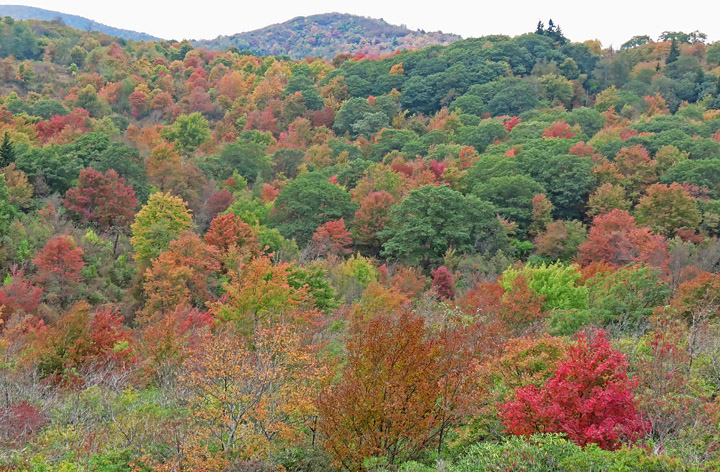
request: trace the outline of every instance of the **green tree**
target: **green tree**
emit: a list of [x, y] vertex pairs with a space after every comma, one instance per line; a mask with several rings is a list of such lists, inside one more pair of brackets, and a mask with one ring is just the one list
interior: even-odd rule
[[25, 172], [30, 180], [34, 182], [38, 178], [42, 178], [51, 191], [64, 195], [67, 190], [73, 187], [74, 183], [84, 166], [82, 160], [68, 151], [66, 146], [49, 145], [43, 148], [32, 148], [17, 157], [17, 168]]
[[647, 328], [647, 321], [652, 315], [655, 307], [666, 305], [671, 293], [668, 283], [662, 280], [662, 270], [651, 266], [639, 264], [634, 264], [615, 271], [602, 272], [584, 283], [589, 292], [591, 320], [607, 327], [632, 333], [636, 328]]
[[680, 53], [677, 40], [674, 38], [672, 38], [670, 51], [666, 60], [666, 65], [668, 65], [678, 60]]
[[467, 126], [458, 129], [456, 142], [463, 145], [472, 146], [480, 153], [484, 152], [488, 146], [496, 141], [502, 141], [507, 137], [508, 133], [501, 122], [497, 120], [487, 120], [474, 127]]
[[667, 184], [675, 182], [680, 183], [689, 183], [710, 191], [711, 196], [715, 197], [720, 194], [720, 159], [690, 159], [678, 163], [673, 166], [660, 178], [660, 182]]
[[222, 150], [219, 157], [219, 164], [221, 171], [220, 175], [215, 176], [219, 180], [223, 180], [231, 176], [233, 171], [236, 171], [250, 183], [255, 182], [259, 177], [261, 180], [266, 179], [271, 175], [271, 157], [264, 152], [264, 146], [251, 141], [244, 141], [240, 140], [235, 142], [227, 144]]
[[99, 171], [106, 172], [112, 169], [129, 184], [133, 187], [137, 198], [140, 203], [146, 202], [150, 192], [145, 162], [137, 149], [121, 143], [109, 143], [107, 147], [97, 154], [93, 153], [90, 157], [90, 162], [89, 166]]
[[13, 208], [10, 203], [10, 193], [6, 185], [5, 175], [0, 174], [0, 235], [4, 235], [6, 233], [13, 214]]
[[372, 108], [366, 99], [356, 97], [347, 100], [336, 116], [333, 127], [339, 135], [352, 131], [352, 125], [361, 119], [367, 113], [372, 113]]
[[707, 47], [705, 59], [707, 63], [716, 66], [720, 65], [720, 42], [715, 42]]
[[163, 131], [163, 137], [168, 140], [174, 143], [179, 152], [183, 154], [190, 154], [194, 151], [201, 145], [211, 139], [210, 127], [206, 118], [198, 112], [187, 115], [180, 115], [172, 125]]
[[0, 144], [0, 168], [5, 167], [12, 163], [16, 161], [16, 154], [14, 146], [7, 132], [5, 132], [3, 138], [2, 144]]
[[328, 181], [326, 177], [316, 173], [310, 173], [301, 175], [282, 189], [275, 200], [273, 212], [271, 216], [271, 222], [285, 238], [295, 238], [298, 244], [303, 246], [310, 241], [315, 230], [324, 223], [342, 218], [350, 222], [354, 213], [358, 208], [358, 204], [352, 201], [349, 193], [343, 188]]
[[472, 193], [482, 200], [492, 203], [496, 208], [499, 215], [518, 224], [519, 229], [523, 232], [527, 230], [531, 222], [533, 206], [532, 200], [535, 195], [545, 192], [544, 188], [538, 183], [529, 177], [525, 176], [507, 176], [492, 178], [475, 186]]
[[179, 197], [159, 192], [151, 195], [148, 201], [136, 215], [135, 222], [131, 225], [132, 235], [131, 242], [135, 251], [134, 258], [138, 264], [147, 265], [153, 259], [169, 248], [170, 243], [181, 233], [192, 226], [192, 219], [186, 203]]
[[567, 265], [560, 262], [548, 265], [543, 264], [536, 266], [526, 265], [520, 268], [511, 268], [502, 273], [501, 285], [506, 291], [510, 291], [516, 278], [521, 275], [526, 279], [529, 287], [539, 295], [544, 296], [543, 307], [549, 310], [558, 309], [562, 310], [571, 309], [586, 309], [588, 305], [588, 292], [586, 287], [576, 285], [581, 276], [579, 265]]
[[446, 186], [427, 185], [411, 191], [403, 201], [391, 210], [389, 224], [379, 235], [381, 239], [387, 238], [382, 251], [382, 255], [412, 264], [421, 264], [426, 267], [439, 264], [448, 249], [453, 248], [461, 253], [485, 252], [494, 250], [503, 245], [505, 234], [492, 205], [472, 195], [464, 196]]

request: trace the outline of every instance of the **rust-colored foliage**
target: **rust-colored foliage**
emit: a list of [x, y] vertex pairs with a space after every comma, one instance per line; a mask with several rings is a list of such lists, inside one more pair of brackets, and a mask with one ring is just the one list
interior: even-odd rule
[[457, 304], [467, 313], [485, 318], [498, 323], [504, 339], [512, 332], [521, 333], [526, 330], [535, 322], [543, 318], [545, 314], [542, 309], [544, 298], [529, 287], [524, 275], [520, 275], [513, 280], [512, 289], [506, 292], [497, 281], [493, 282], [481, 282], [458, 299]]
[[207, 232], [204, 237], [206, 243], [218, 249], [222, 255], [229, 255], [240, 256], [244, 255], [255, 256], [259, 255], [260, 251], [258, 243], [257, 236], [250, 226], [235, 215], [231, 213], [226, 213], [213, 219]]
[[314, 249], [318, 255], [326, 255], [330, 254], [339, 255], [347, 255], [351, 253], [352, 236], [347, 229], [343, 217], [342, 219], [327, 222], [319, 227], [313, 235], [312, 242]]
[[213, 326], [214, 320], [209, 312], [193, 308], [179, 306], [171, 312], [156, 317], [148, 323], [146, 321], [138, 332], [139, 342], [138, 348], [143, 360], [143, 376], [148, 380], [154, 379], [159, 381], [176, 376], [183, 362], [198, 345], [208, 328]]
[[194, 233], [188, 231], [181, 234], [178, 238], [170, 243], [170, 248], [152, 261], [152, 265], [145, 271], [145, 281], [143, 286], [147, 299], [142, 313], [146, 323], [152, 317], [163, 313], [172, 311], [178, 306], [189, 306], [202, 307], [214, 298], [212, 294], [215, 283], [214, 279], [220, 267], [218, 250], [213, 246], [203, 243], [199, 236]]
[[671, 306], [677, 314], [690, 323], [717, 318], [720, 311], [720, 276], [707, 272], [702, 272], [693, 278], [679, 285], [675, 295], [671, 301]]
[[371, 192], [360, 201], [360, 208], [356, 211], [353, 223], [353, 232], [359, 244], [370, 247], [375, 248], [379, 247], [378, 233], [383, 230], [390, 220], [389, 212], [391, 207], [395, 204], [395, 198], [385, 190], [377, 192]]
[[72, 238], [68, 236], [57, 236], [47, 242], [43, 249], [32, 260], [37, 269], [34, 278], [34, 284], [43, 288], [45, 300], [49, 303], [65, 306], [72, 296], [76, 294], [81, 287], [80, 282], [84, 279], [81, 271], [85, 264], [83, 257], [84, 251], [76, 245]]
[[114, 229], [127, 229], [132, 222], [137, 201], [133, 187], [125, 184], [125, 180], [111, 169], [104, 174], [91, 168], [84, 170], [80, 173], [79, 180], [77, 187], [67, 191], [63, 203], [68, 212], [81, 222], [97, 225], [101, 230], [108, 231]]
[[638, 227], [634, 218], [627, 211], [615, 209], [606, 214], [595, 217], [587, 239], [584, 243], [580, 245], [578, 259], [584, 266], [593, 262], [606, 262], [616, 267], [637, 262], [644, 262], [661, 268], [667, 263], [667, 243], [663, 237], [644, 227]]
[[37, 265], [36, 281], [41, 284], [48, 285], [54, 282], [64, 285], [80, 282], [82, 278], [81, 269], [85, 264], [82, 258], [83, 254], [82, 248], [76, 246], [72, 238], [65, 236], [58, 236], [48, 241], [44, 247], [33, 260], [33, 264]]
[[181, 157], [171, 144], [163, 143], [153, 148], [151, 155], [146, 161], [148, 180], [157, 187], [160, 191], [179, 196], [189, 203], [192, 208], [200, 208], [200, 192], [207, 182], [203, 174], [194, 163]]
[[69, 312], [61, 316], [56, 323], [43, 330], [37, 331], [30, 354], [42, 376], [54, 382], [61, 382], [70, 385], [83, 385], [86, 375], [96, 375], [101, 379], [116, 370], [125, 368], [133, 363], [133, 352], [129, 342], [131, 332], [124, 327], [121, 315], [113, 307], [103, 307], [93, 311], [87, 302], [79, 302], [72, 307]]
[[422, 319], [408, 314], [396, 316], [381, 316], [356, 325], [348, 345], [348, 361], [339, 384], [327, 390], [318, 400], [321, 420], [320, 426], [325, 435], [325, 445], [342, 467], [352, 470], [363, 470], [363, 459], [370, 457], [385, 457], [391, 465], [416, 456], [434, 438], [440, 424], [436, 403], [438, 396], [438, 373], [436, 369], [437, 343], [426, 338], [427, 333]]
[[631, 195], [637, 195], [646, 187], [657, 181], [657, 169], [658, 162], [651, 158], [647, 150], [641, 145], [635, 145], [628, 148], [623, 148], [615, 155], [615, 165], [618, 171], [622, 176], [622, 183]]
[[2, 330], [4, 322], [10, 319], [14, 313], [19, 312], [29, 314], [34, 314], [37, 309], [41, 299], [43, 292], [42, 288], [34, 286], [25, 276], [24, 271], [20, 270], [13, 270], [11, 273], [12, 279], [10, 283], [0, 287], [0, 307], [2, 307], [2, 311], [0, 311], [0, 330]]
[[354, 304], [351, 315], [353, 320], [360, 321], [366, 321], [381, 316], [389, 316], [407, 310], [412, 300], [392, 287], [386, 287], [376, 282], [371, 282], [364, 291], [359, 301]]
[[580, 157], [587, 157], [591, 156], [595, 153], [595, 149], [591, 144], [587, 144], [583, 142], [578, 142], [569, 148], [568, 154], [573, 155]]
[[532, 215], [530, 227], [528, 229], [529, 235], [534, 236], [544, 231], [546, 227], [552, 220], [552, 210], [553, 206], [552, 204], [545, 194], [536, 194], [532, 199]]

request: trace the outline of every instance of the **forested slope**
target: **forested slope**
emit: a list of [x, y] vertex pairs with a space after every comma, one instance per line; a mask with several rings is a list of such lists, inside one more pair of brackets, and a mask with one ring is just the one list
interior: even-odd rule
[[554, 25], [518, 37], [490, 36], [370, 58], [340, 54], [332, 60], [259, 57], [236, 50], [195, 49], [189, 42], [133, 42], [44, 22], [5, 19], [0, 30], [0, 469], [21, 471], [528, 470], [714, 471], [720, 467], [720, 277], [720, 43], [706, 44], [701, 34], [666, 33], [659, 42], [636, 36], [619, 51], [603, 49], [597, 41], [570, 43]]
[[457, 35], [438, 32], [414, 31], [402, 26], [391, 25], [383, 20], [341, 13], [329, 13], [295, 18], [284, 22], [248, 32], [243, 32], [228, 36], [219, 36], [215, 39], [193, 41], [194, 46], [224, 50], [233, 47], [259, 55], [286, 55], [295, 59], [303, 59], [307, 57], [320, 57], [329, 60], [340, 54], [375, 56], [391, 53], [401, 49], [417, 49], [436, 44], [449, 44], [462, 38]]

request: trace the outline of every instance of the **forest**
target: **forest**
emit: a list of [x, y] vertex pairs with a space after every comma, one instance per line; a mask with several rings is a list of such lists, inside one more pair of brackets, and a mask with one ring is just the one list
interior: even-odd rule
[[658, 38], [636, 35], [616, 50], [593, 40], [572, 43], [552, 21], [517, 37], [494, 35], [384, 54], [340, 54], [331, 59], [258, 56], [234, 47], [224, 50], [196, 48], [186, 41], [130, 41], [45, 21], [0, 19], [0, 472], [343, 471], [707, 472], [720, 470], [720, 42], [709, 43], [702, 32], [665, 32]]

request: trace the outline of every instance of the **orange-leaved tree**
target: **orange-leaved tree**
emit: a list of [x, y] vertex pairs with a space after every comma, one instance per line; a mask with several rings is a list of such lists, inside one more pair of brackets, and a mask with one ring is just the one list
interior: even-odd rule
[[185, 461], [189, 470], [222, 470], [230, 461], [264, 458], [291, 444], [302, 444], [304, 439], [312, 441], [307, 435], [316, 414], [316, 408], [312, 400], [327, 376], [327, 370], [318, 365], [313, 347], [307, 345], [291, 326], [280, 324], [268, 329], [258, 329], [249, 337], [243, 336], [231, 329], [207, 336], [184, 363], [184, 371], [180, 377], [181, 383], [188, 393], [187, 406], [191, 414], [192, 427], [186, 450]]
[[211, 305], [211, 312], [220, 320], [234, 323], [242, 331], [247, 333], [261, 327], [269, 327], [279, 322], [290, 323], [306, 328], [318, 321], [320, 315], [315, 308], [313, 299], [307, 286], [297, 287], [291, 283], [290, 277], [293, 266], [285, 262], [273, 263], [269, 256], [261, 256], [242, 265], [239, 270], [230, 272], [230, 280], [223, 285], [225, 293], [221, 300]]
[[151, 266], [145, 272], [144, 291], [147, 298], [142, 314], [145, 322], [154, 316], [173, 311], [179, 306], [197, 307], [201, 308], [214, 299], [213, 292], [217, 283], [217, 277], [220, 267], [218, 249], [203, 242], [198, 235], [190, 231], [186, 231], [169, 244], [169, 249], [152, 260]]

